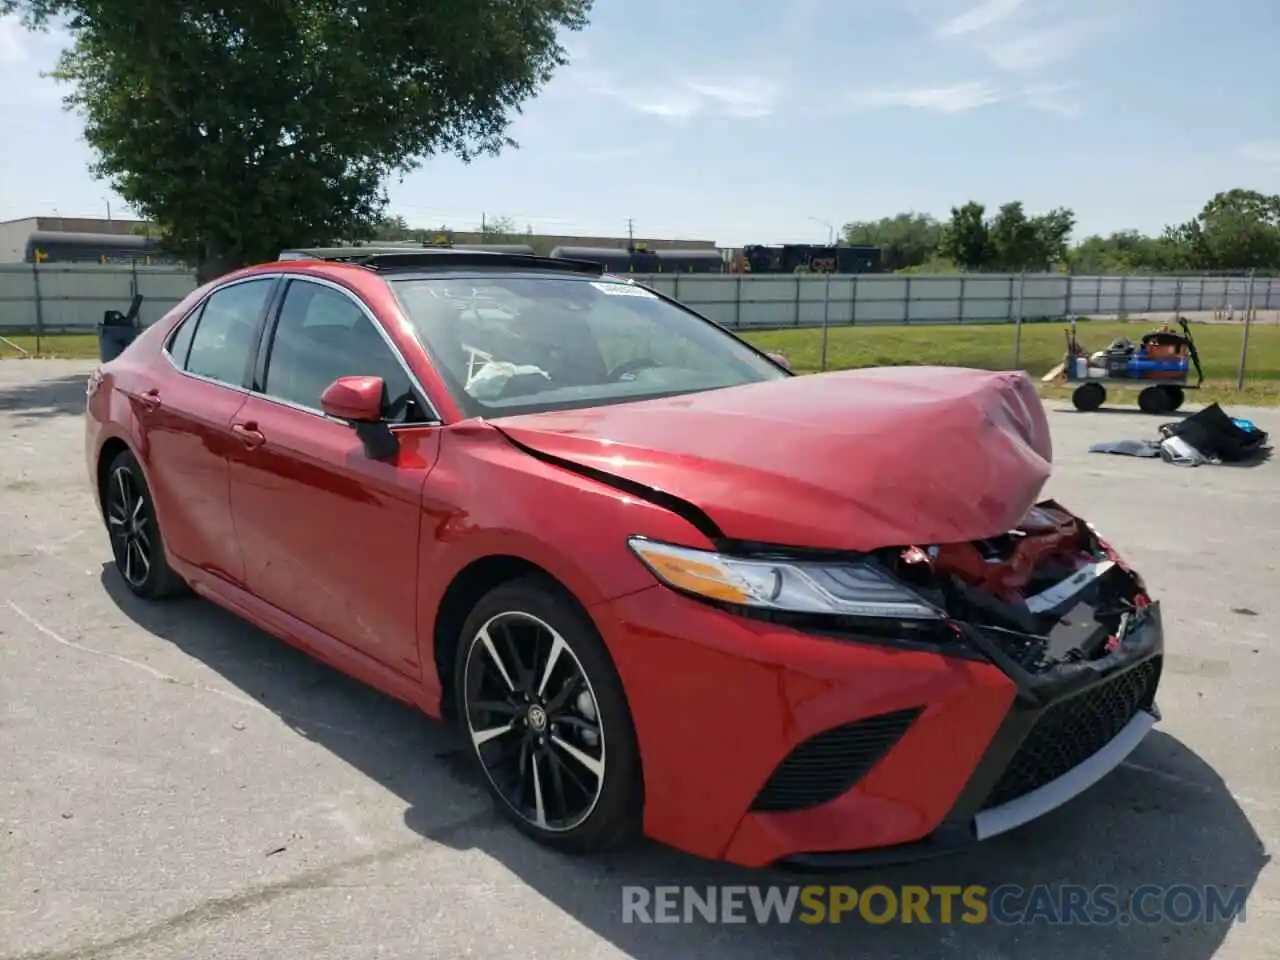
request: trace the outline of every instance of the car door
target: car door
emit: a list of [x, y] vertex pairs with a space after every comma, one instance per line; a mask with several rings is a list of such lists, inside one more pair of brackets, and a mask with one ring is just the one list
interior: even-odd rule
[[[439, 435], [425, 395], [367, 307], [354, 294], [334, 284], [296, 278], [289, 281], [275, 316], [264, 336], [254, 390], [234, 419], [243, 441], [231, 464], [232, 511], [245, 558], [246, 585], [251, 593], [318, 630], [402, 672], [417, 676], [419, 665], [416, 622], [418, 546], [423, 485], [438, 455]], [[320, 396], [333, 379], [350, 375], [382, 376], [387, 386], [388, 413], [400, 452], [391, 460], [372, 460], [352, 426], [322, 414]]]
[[263, 320], [279, 278], [271, 276], [234, 281], [211, 292], [174, 330], [163, 349], [172, 366], [138, 401], [141, 450], [169, 550], [178, 558], [239, 586], [244, 582], [244, 566], [230, 511], [229, 454], [241, 448], [232, 431], [232, 420], [248, 399], [247, 378], [251, 374]]

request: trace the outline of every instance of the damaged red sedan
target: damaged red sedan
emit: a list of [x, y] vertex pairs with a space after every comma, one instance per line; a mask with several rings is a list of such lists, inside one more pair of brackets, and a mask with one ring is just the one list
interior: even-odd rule
[[476, 769], [500, 809], [529, 836], [565, 851], [592, 852], [641, 834], [696, 854], [746, 865], [838, 866], [951, 851], [1008, 831], [1068, 801], [1119, 765], [1154, 724], [1164, 638], [1158, 609], [1140, 579], [1088, 523], [1042, 495], [1052, 457], [1045, 411], [1025, 375], [945, 368], [881, 369], [802, 376], [676, 302], [584, 263], [456, 249], [391, 253], [360, 248], [302, 252], [204, 285], [89, 379], [86, 424], [87, 465], [120, 573], [134, 594], [152, 600], [191, 590], [341, 670], [459, 726]]

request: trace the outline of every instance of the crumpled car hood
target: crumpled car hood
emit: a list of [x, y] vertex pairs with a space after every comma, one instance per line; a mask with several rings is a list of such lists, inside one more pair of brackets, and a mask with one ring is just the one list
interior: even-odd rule
[[895, 367], [803, 376], [664, 399], [496, 419], [490, 423], [527, 449], [681, 499], [705, 512], [726, 538], [800, 547], [864, 551], [890, 546], [937, 544], [994, 537], [1016, 527], [1036, 501], [1051, 471], [1052, 450], [1045, 411], [1031, 381], [1021, 372], [998, 373], [949, 367]]

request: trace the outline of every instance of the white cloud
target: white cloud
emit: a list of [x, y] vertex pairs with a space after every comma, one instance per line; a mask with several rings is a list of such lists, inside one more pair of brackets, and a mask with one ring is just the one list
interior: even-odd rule
[[26, 31], [16, 16], [2, 16], [0, 20], [0, 63], [5, 65], [25, 62], [29, 56]]
[[980, 49], [995, 66], [1008, 71], [1021, 72], [1073, 57], [1097, 33], [1098, 23], [1082, 21], [1059, 24], [1039, 30], [1003, 38], [994, 39], [981, 44]]
[[1031, 108], [1056, 114], [1068, 118], [1078, 117], [1082, 109], [1070, 93], [1078, 88], [1078, 84], [1072, 83], [1063, 84], [1030, 86], [1023, 89], [1020, 95], [1023, 102]]
[[595, 163], [651, 157], [659, 153], [665, 152], [665, 147], [659, 146], [648, 146], [644, 147], [609, 147], [579, 151], [568, 155], [569, 160], [586, 163]]
[[963, 12], [946, 20], [936, 28], [935, 35], [941, 37], [963, 36], [990, 28], [1014, 16], [1024, 5], [1025, 0], [985, 0]]
[[596, 90], [623, 99], [631, 109], [674, 123], [686, 122], [698, 116], [710, 115], [744, 119], [762, 118], [773, 113], [779, 94], [778, 86], [760, 78], [743, 77], [721, 81], [688, 80], [671, 86], [646, 89], [642, 92], [626, 91], [618, 85], [599, 85]]
[[745, 77], [730, 83], [713, 83], [691, 82], [686, 85], [688, 90], [701, 98], [715, 110], [729, 116], [743, 118], [756, 118], [770, 115], [773, 111], [779, 92], [777, 85], [758, 78]]
[[626, 102], [633, 110], [673, 122], [681, 122], [689, 120], [702, 111], [703, 103], [698, 97], [688, 92], [677, 89], [647, 91], [638, 98], [631, 98]]
[[848, 103], [855, 109], [869, 109], [902, 107], [927, 110], [947, 114], [958, 114], [999, 102], [1003, 96], [991, 85], [983, 81], [971, 81], [940, 87], [926, 87], [910, 89], [874, 89], [854, 92], [849, 95]]

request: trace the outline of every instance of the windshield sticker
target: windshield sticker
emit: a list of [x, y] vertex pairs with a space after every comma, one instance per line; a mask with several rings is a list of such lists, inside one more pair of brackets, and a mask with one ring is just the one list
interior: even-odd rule
[[656, 295], [650, 291], [638, 285], [616, 282], [591, 282], [591, 285], [606, 295], [617, 296], [629, 296], [653, 299], [657, 299]]

